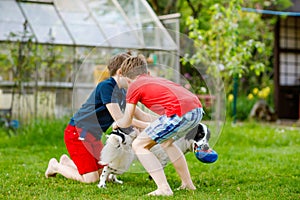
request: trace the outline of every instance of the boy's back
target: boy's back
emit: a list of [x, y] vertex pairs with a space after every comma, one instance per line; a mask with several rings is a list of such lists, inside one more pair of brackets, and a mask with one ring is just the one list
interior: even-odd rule
[[127, 102], [130, 103], [137, 104], [139, 101], [152, 111], [160, 115], [166, 114], [168, 117], [176, 114], [179, 116], [181, 116], [193, 109], [202, 106], [197, 96], [191, 93], [190, 91], [175, 83], [166, 79], [152, 76], [144, 74], [137, 77], [137, 78], [130, 86], [127, 93]]

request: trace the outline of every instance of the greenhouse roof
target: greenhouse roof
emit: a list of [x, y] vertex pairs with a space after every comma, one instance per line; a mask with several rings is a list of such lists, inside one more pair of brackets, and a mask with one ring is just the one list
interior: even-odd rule
[[128, 48], [151, 49], [176, 50], [177, 46], [171, 37], [149, 5], [145, 0], [18, 0], [0, 0], [0, 41], [12, 41], [23, 40], [30, 38], [39, 43], [46, 44], [72, 45], [75, 46], [92, 46], [111, 47]]

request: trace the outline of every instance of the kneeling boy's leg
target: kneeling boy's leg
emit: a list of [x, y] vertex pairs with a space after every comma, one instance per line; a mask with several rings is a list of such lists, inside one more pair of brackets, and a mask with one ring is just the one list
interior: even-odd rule
[[98, 180], [99, 180], [99, 175], [98, 171], [91, 172], [84, 174], [81, 175], [76, 168], [66, 165], [64, 165], [60, 163], [55, 159], [54, 158], [49, 161], [49, 164], [45, 174], [47, 178], [58, 173], [67, 178], [70, 179], [86, 183], [90, 183], [95, 182]]
[[[58, 173], [59, 173], [67, 178], [80, 181], [80, 182], [89, 183], [95, 182], [99, 180], [99, 175], [98, 170], [104, 167], [100, 165], [99, 166], [98, 161], [100, 157], [100, 152], [103, 146], [101, 141], [97, 141], [92, 138], [91, 134], [87, 134], [85, 141], [78, 140], [79, 134], [74, 127], [69, 127], [72, 131], [65, 131], [65, 140], [66, 146], [71, 158], [73, 163], [69, 162], [58, 163], [57, 168]], [[76, 167], [73, 166], [76, 165]]]
[[73, 161], [65, 154], [63, 154], [60, 158], [59, 162], [60, 164], [68, 166], [73, 168], [77, 170], [77, 167]]

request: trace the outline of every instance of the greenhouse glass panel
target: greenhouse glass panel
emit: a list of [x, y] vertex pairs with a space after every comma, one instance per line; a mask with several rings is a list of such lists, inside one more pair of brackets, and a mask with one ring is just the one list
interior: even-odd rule
[[91, 18], [91, 16], [87, 13], [77, 13], [65, 12], [61, 12], [62, 17], [71, 33], [75, 41], [76, 46], [77, 45], [81, 45], [96, 46], [94, 45], [108, 46], [108, 44], [105, 40], [104, 36], [103, 35], [95, 23]]
[[54, 3], [56, 7], [60, 10], [68, 12], [88, 12], [88, 11], [84, 3], [82, 2], [85, 0], [54, 0]]
[[119, 3], [130, 20], [134, 27], [139, 28], [142, 32], [142, 36], [139, 37], [143, 40], [144, 46], [151, 49], [155, 49], [176, 50], [177, 46], [173, 40], [149, 5], [146, 1], [142, 0], [118, 0]]
[[137, 33], [132, 26], [130, 21], [122, 9], [115, 4], [110, 0], [99, 0], [95, 1], [91, 0], [86, 0], [86, 3], [93, 16], [94, 16], [106, 37], [113, 47], [137, 48], [141, 48], [142, 44], [140, 43], [139, 38]]
[[136, 28], [142, 28], [142, 22], [141, 17], [142, 17], [139, 12], [139, 3], [137, 1], [133, 0], [119, 0], [118, 2], [130, 20], [131, 24]]
[[44, 4], [24, 3], [20, 3], [21, 6], [29, 22], [29, 23], [33, 30], [38, 40], [38, 42], [43, 43], [66, 44], [73, 44], [73, 42], [70, 37], [62, 22], [54, 8], [53, 5]]
[[[25, 34], [24, 31], [24, 25], [25, 21], [26, 21], [19, 8], [16, 2], [14, 1], [1, 0], [0, 3], [0, 11], [1, 9], [0, 16], [0, 40], [4, 41], [8, 40], [13, 41], [20, 39]], [[32, 35], [31, 31], [28, 27], [27, 30], [27, 35]], [[12, 37], [11, 34], [15, 35], [15, 37]]]
[[55, 3], [65, 23], [73, 37], [75, 41], [76, 45], [84, 45], [93, 46], [98, 45], [105, 46], [109, 46], [103, 34], [100, 29], [95, 20], [84, 5], [82, 1], [78, 0], [66, 0], [62, 1], [56, 1]]
[[[142, 25], [145, 30], [144, 35], [145, 45], [148, 46], [155, 48], [163, 49], [168, 50], [177, 50], [178, 48], [176, 44], [156, 15], [147, 2], [143, 0], [141, 1], [133, 0], [138, 2], [139, 8], [139, 12], [141, 16], [142, 21]], [[150, 35], [151, 35], [155, 37], [154, 39], [149, 36]]]
[[0, 10], [1, 8], [0, 17], [1, 21], [14, 22], [24, 22], [25, 20], [16, 2], [14, 1], [4, 0], [0, 0]]

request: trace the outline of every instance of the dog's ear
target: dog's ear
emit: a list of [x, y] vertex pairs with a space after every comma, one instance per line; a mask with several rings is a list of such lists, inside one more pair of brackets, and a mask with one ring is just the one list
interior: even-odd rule
[[202, 139], [206, 136], [207, 141], [209, 140], [210, 136], [210, 131], [206, 125], [202, 123], [199, 123], [197, 130], [197, 133], [194, 138], [195, 141], [198, 141]]
[[200, 123], [200, 124], [203, 128], [203, 133], [206, 137], [206, 140], [209, 141], [211, 134], [210, 130], [207, 126], [207, 125]]
[[197, 141], [202, 140], [205, 135], [207, 129], [206, 125], [205, 125], [201, 123], [199, 123], [199, 124], [190, 131], [189, 131], [185, 137], [186, 140], [190, 140]]
[[198, 128], [199, 125], [198, 125], [195, 127], [186, 134], [185, 139], [188, 140], [195, 140], [196, 134], [197, 136]]
[[132, 133], [134, 130], [134, 129], [131, 125], [130, 127], [124, 128], [119, 128], [120, 131], [128, 135]]

